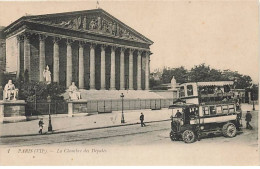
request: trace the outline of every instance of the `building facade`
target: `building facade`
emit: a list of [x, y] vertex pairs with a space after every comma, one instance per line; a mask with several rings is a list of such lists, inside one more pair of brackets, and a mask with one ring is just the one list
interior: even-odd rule
[[123, 23], [102, 9], [89, 10], [73, 12], [22, 17], [11, 24], [3, 30], [6, 38], [6, 72], [12, 72], [16, 71], [17, 78], [24, 75], [26, 71], [30, 81], [44, 81], [43, 71], [47, 65], [50, 67], [52, 81], [57, 82], [68, 87], [74, 81], [80, 89], [107, 90], [149, 90], [150, 58], [151, 53], [150, 48], [153, 42], [133, 29]]

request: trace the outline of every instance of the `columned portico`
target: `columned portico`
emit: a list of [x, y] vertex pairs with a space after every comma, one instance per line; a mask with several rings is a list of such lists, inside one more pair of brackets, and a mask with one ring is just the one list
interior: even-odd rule
[[66, 64], [67, 62], [66, 66], [67, 64], [66, 69], [66, 87], [69, 87], [71, 85], [72, 81], [72, 49], [71, 44], [74, 42], [70, 39], [67, 39], [66, 43], [67, 47], [66, 46], [67, 50], [67, 60]]
[[18, 37], [17, 35], [17, 48], [18, 46], [17, 53], [18, 51], [17, 58], [17, 71], [16, 78], [19, 78], [21, 71], [21, 51], [20, 46], [21, 48], [21, 43], [23, 40], [23, 36], [19, 35]]
[[[72, 84], [72, 80], [75, 73], [73, 69], [75, 64], [73, 61], [73, 57], [77, 57], [77, 56], [73, 54], [72, 44], [74, 44], [74, 47], [78, 46], [78, 61], [77, 67], [78, 75], [78, 87], [81, 89], [85, 89], [86, 87], [84, 75], [87, 68], [85, 65], [86, 59], [84, 56], [84, 45], [87, 44], [91, 47], [88, 48], [89, 55], [89, 85], [91, 90], [96, 90], [96, 86], [95, 81], [97, 75], [95, 73], [96, 58], [98, 50], [94, 50], [98, 46], [100, 46], [100, 90], [106, 90], [106, 67], [107, 63], [106, 56], [106, 47], [112, 49], [107, 51], [110, 51], [110, 62], [109, 66], [110, 72], [110, 81], [109, 90], [125, 90], [125, 81], [129, 80], [128, 81], [128, 90], [134, 90], [134, 72], [136, 72], [137, 91], [142, 89], [149, 90], [150, 59], [150, 51], [145, 51], [145, 66], [143, 71], [145, 71], [145, 76], [143, 77], [142, 72], [142, 55], [145, 50], [117, 45], [103, 44], [87, 42], [79, 40], [73, 40], [69, 38], [64, 39], [60, 37], [51, 37], [51, 35], [38, 34], [39, 43], [39, 81], [45, 81], [45, 78], [43, 76], [43, 72], [46, 66], [46, 38], [48, 37], [53, 39], [53, 56], [52, 54], [53, 62], [53, 73], [52, 71], [53, 82], [60, 83], [60, 61], [61, 57], [60, 52], [60, 44], [61, 40], [65, 40], [66, 54], [65, 75], [67, 88]], [[31, 56], [30, 49], [30, 44], [29, 35], [25, 36], [20, 36], [16, 38], [24, 37], [24, 70], [28, 70], [30, 80], [30, 61]], [[119, 88], [116, 88], [116, 73], [119, 77]], [[137, 57], [137, 69], [134, 69], [134, 56]], [[116, 57], [118, 57], [119, 65], [119, 69], [120, 70], [116, 71]], [[17, 63], [20, 71], [22, 65], [19, 65], [19, 59], [18, 58]], [[142, 78], [146, 78], [144, 86], [142, 84]], [[126, 62], [128, 67], [128, 74], [127, 74], [125, 66]], [[120, 54], [116, 55], [116, 49], [119, 48], [119, 53]], [[129, 61], [124, 59], [129, 55]], [[129, 54], [125, 55], [126, 50]], [[20, 41], [17, 42], [20, 47]], [[18, 46], [18, 48], [19, 52], [20, 50]], [[128, 77], [124, 76], [128, 75]]]
[[[36, 17], [26, 16], [26, 21], [22, 18], [18, 20], [13, 24], [9, 25], [4, 31], [8, 40], [13, 38], [17, 38], [17, 50], [12, 52], [17, 55], [17, 72], [16, 77], [18, 78], [20, 74], [27, 73], [29, 81], [39, 81], [43, 82], [47, 79], [42, 75], [47, 64], [50, 69], [52, 82], [56, 82], [69, 88], [73, 80], [79, 89], [102, 90], [108, 89], [111, 90], [149, 90], [150, 46], [153, 42], [136, 31], [124, 24], [102, 9], [95, 9], [97, 10], [82, 11], [71, 13], [69, 19], [66, 14], [59, 14], [41, 15]], [[144, 60], [147, 62], [142, 62], [142, 56]], [[146, 52], [146, 56], [144, 58], [144, 52]], [[21, 40], [24, 41], [22, 46]], [[7, 64], [11, 64], [9, 61]]]
[[115, 52], [116, 48], [115, 46], [111, 46], [111, 68], [110, 83], [110, 90], [113, 90], [117, 89], [115, 87], [115, 72], [116, 74], [115, 69]]
[[96, 45], [92, 43], [90, 45], [90, 88], [91, 90], [95, 90], [95, 49]]
[[125, 48], [121, 47], [120, 54], [120, 90], [125, 90], [125, 64], [124, 60], [125, 54], [124, 56]]
[[150, 52], [146, 52], [146, 59], [145, 74], [145, 90], [149, 90], [149, 83], [150, 69]]
[[57, 43], [61, 40], [59, 39], [61, 38], [55, 37], [53, 39], [53, 82], [55, 82], [59, 83], [59, 43]]
[[31, 79], [30, 74], [31, 74], [30, 65], [30, 41], [29, 39], [30, 35], [28, 34], [24, 34], [24, 72], [27, 72], [29, 77], [28, 76], [29, 80]]
[[106, 85], [105, 80], [105, 53], [106, 45], [101, 45], [101, 90], [105, 90]]
[[142, 51], [140, 50], [138, 51], [137, 62], [137, 90], [141, 90], [141, 69], [142, 71], [141, 67], [141, 63], [142, 59], [141, 61], [142, 57], [141, 58]]
[[133, 90], [133, 55], [134, 49], [129, 49], [129, 90]]
[[79, 87], [80, 89], [84, 89], [84, 64], [85, 60], [84, 62], [83, 49], [84, 51], [83, 46], [84, 42], [80, 41], [79, 44]]
[[45, 35], [39, 35], [39, 77], [41, 82], [43, 82], [44, 81], [43, 72], [45, 68], [46, 63], [45, 60], [45, 40], [47, 36]]

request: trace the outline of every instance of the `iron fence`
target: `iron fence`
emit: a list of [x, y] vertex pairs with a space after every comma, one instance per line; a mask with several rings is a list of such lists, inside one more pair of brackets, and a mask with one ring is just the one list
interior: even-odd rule
[[43, 101], [31, 102], [27, 102], [26, 109], [26, 116], [31, 116], [44, 115], [48, 115], [50, 110], [50, 114], [67, 114], [68, 112], [68, 106], [66, 101], [60, 100], [54, 100], [51, 102]]
[[88, 101], [87, 106], [87, 111], [88, 113], [99, 112], [106, 112], [117, 111], [122, 110], [122, 103], [123, 103], [124, 111], [125, 110], [133, 110], [148, 109], [152, 109], [154, 110], [163, 108], [167, 108], [172, 104], [173, 100], [173, 99], [129, 99], [124, 99], [123, 102], [122, 101], [123, 100], [94, 100]]
[[[107, 112], [118, 111], [122, 110], [122, 100], [92, 100], [88, 101], [85, 103], [81, 103], [73, 102], [73, 112], [76, 113], [91, 113], [100, 112], [98, 113]], [[48, 115], [50, 110], [51, 115], [52, 114], [68, 114], [68, 104], [66, 101], [62, 101], [58, 100], [60, 101], [54, 101], [50, 102], [44, 101], [31, 102], [27, 102], [26, 109], [26, 116], [47, 115]], [[173, 100], [174, 99], [125, 99], [124, 98], [123, 103], [124, 110], [131, 110], [150, 109], [155, 110], [163, 108], [167, 108], [172, 104]]]

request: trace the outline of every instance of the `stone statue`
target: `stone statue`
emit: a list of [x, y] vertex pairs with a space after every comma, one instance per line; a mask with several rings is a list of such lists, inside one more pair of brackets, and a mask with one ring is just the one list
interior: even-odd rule
[[59, 24], [59, 25], [64, 26], [69, 26], [71, 24], [71, 20], [67, 21], [63, 21], [60, 23]]
[[174, 77], [174, 75], [171, 80], [171, 87], [172, 89], [176, 89], [176, 81]]
[[95, 20], [93, 19], [92, 19], [89, 25], [89, 29], [92, 30], [96, 29], [97, 25]]
[[97, 26], [98, 30], [101, 30], [102, 29], [101, 24], [102, 24], [101, 21], [101, 17], [98, 17], [97, 20]]
[[48, 64], [43, 72], [43, 77], [44, 77], [47, 84], [50, 84], [51, 82], [51, 72], [49, 71], [49, 67]]
[[119, 36], [120, 28], [118, 24], [116, 26], [116, 36]]
[[81, 94], [78, 90], [77, 85], [76, 87], [74, 82], [72, 82], [72, 84], [69, 88], [69, 96], [70, 100], [77, 100], [81, 99]]
[[84, 16], [83, 21], [83, 29], [86, 30], [87, 28], [87, 21], [86, 16]]
[[115, 35], [116, 35], [117, 29], [116, 31], [117, 27], [115, 23], [113, 23], [112, 28], [112, 34]]
[[108, 27], [108, 31], [111, 35], [112, 33], [112, 28], [113, 26], [111, 22], [110, 21]]
[[19, 90], [15, 88], [15, 86], [12, 82], [12, 80], [9, 80], [7, 84], [5, 86], [3, 95], [4, 97], [4, 99], [11, 100], [17, 100], [18, 92]]

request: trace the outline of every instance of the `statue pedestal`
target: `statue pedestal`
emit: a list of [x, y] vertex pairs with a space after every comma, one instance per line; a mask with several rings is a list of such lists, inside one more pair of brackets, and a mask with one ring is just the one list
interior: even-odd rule
[[87, 100], [71, 100], [73, 101], [68, 101], [68, 117], [71, 117], [83, 115], [84, 117], [84, 115], [88, 115], [87, 110]]
[[26, 102], [23, 100], [17, 100], [13, 101], [13, 100], [10, 101], [6, 100], [2, 100], [4, 101], [0, 101], [0, 123], [7, 122], [11, 122], [26, 121], [25, 110]]

